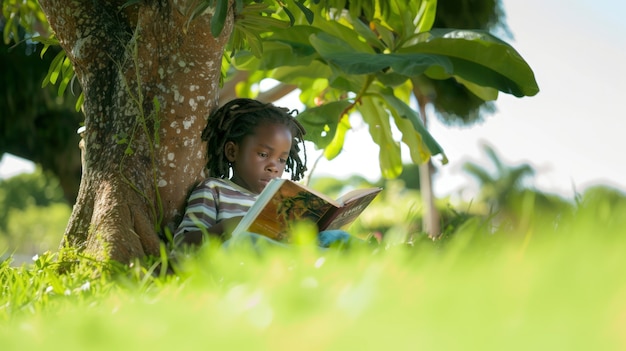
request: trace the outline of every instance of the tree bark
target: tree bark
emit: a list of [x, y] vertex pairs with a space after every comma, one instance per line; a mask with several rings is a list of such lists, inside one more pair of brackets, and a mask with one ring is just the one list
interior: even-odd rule
[[210, 33], [210, 13], [203, 14], [188, 23], [187, 1], [162, 0], [144, 1], [120, 10], [126, 0], [101, 1], [41, 0], [40, 4], [59, 40], [71, 61], [84, 93], [85, 132], [83, 142], [83, 174], [78, 196], [62, 244], [77, 248], [84, 254], [102, 260], [108, 259], [125, 262], [148, 255], [158, 255], [160, 243], [157, 233], [170, 225], [182, 211], [188, 190], [201, 178], [206, 159], [206, 146], [200, 137], [211, 109], [217, 105], [222, 55], [233, 25], [232, 5], [222, 34], [216, 39]]

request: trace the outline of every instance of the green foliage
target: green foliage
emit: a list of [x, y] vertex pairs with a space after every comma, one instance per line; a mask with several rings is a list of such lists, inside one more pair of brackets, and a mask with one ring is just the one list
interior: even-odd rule
[[263, 53], [263, 44], [261, 34], [276, 29], [283, 29], [289, 27], [289, 22], [272, 16], [275, 12], [267, 2], [251, 2], [242, 7], [235, 15], [235, 25], [232, 35], [230, 39], [229, 48], [231, 55], [240, 50], [249, 48], [252, 53], [257, 57], [261, 57]]
[[71, 210], [59, 185], [59, 180], [50, 173], [42, 171], [38, 166], [34, 173], [23, 173], [7, 179], [0, 179], [0, 208], [6, 209], [0, 213], [0, 255], [15, 253], [23, 255], [30, 255], [56, 249], [59, 244], [70, 214]]
[[[185, 12], [185, 16], [188, 18], [183, 29], [186, 33], [191, 22], [199, 16], [209, 10], [211, 11], [211, 18], [210, 29], [211, 33], [214, 37], [218, 37], [221, 33], [225, 24], [228, 11], [228, 1], [214, 0], [205, 0], [197, 2], [193, 1], [188, 2], [188, 8]], [[244, 0], [235, 0], [236, 4], [236, 8], [240, 9]], [[125, 5], [131, 4], [140, 3], [137, 1], [131, 1]]]
[[[79, 139], [76, 130], [85, 117], [74, 109], [82, 103], [71, 95], [60, 96], [68, 86], [73, 70], [63, 51], [57, 45], [56, 40], [44, 37], [50, 34], [49, 26], [36, 0], [28, 1], [3, 1], [0, 19], [0, 28], [4, 27], [4, 39], [0, 46], [0, 67], [11, 67], [2, 71], [3, 82], [0, 86], [0, 137], [0, 155], [6, 152], [29, 159], [62, 179], [66, 198], [72, 201], [76, 198], [81, 174], [79, 152], [77, 146]], [[35, 189], [31, 188], [32, 183], [14, 186], [9, 183], [0, 186], [0, 230], [5, 236], [10, 209], [25, 209], [28, 201], [34, 200], [34, 205], [46, 206], [48, 202], [43, 202]], [[57, 88], [45, 84], [46, 80], [61, 85]], [[56, 180], [57, 194], [63, 194], [58, 188], [60, 183]], [[52, 72], [61, 72], [60, 76], [52, 76]], [[20, 183], [19, 178], [10, 181]]]
[[[493, 89], [479, 87], [468, 82], [461, 83], [455, 78], [436, 80], [424, 76], [414, 80], [421, 105], [433, 104], [435, 115], [445, 124], [449, 125], [466, 126], [484, 120], [484, 116], [495, 113], [496, 109], [493, 101], [497, 99], [498, 92]], [[501, 0], [461, 0], [459, 1], [438, 1], [436, 15], [433, 28], [446, 28], [478, 30], [488, 31], [506, 38], [512, 38], [512, 35], [506, 24], [506, 19]]]
[[505, 22], [505, 16], [501, 0], [486, 0], [480, 1], [464, 0], [458, 1], [437, 1], [437, 15], [433, 27], [438, 28], [479, 29], [484, 30], [496, 29], [509, 37], [512, 36]]
[[7, 218], [11, 210], [25, 210], [29, 207], [44, 207], [59, 203], [66, 204], [64, 196], [59, 184], [59, 180], [50, 173], [42, 171], [38, 166], [33, 173], [23, 173], [7, 179], [0, 179], [0, 207], [7, 210], [0, 212], [0, 231], [7, 229]]
[[[44, 45], [40, 52], [40, 56], [43, 57], [50, 47], [57, 47], [60, 45], [54, 36], [47, 20], [37, 1], [33, 0], [20, 1], [18, 0], [8, 0], [3, 2], [2, 9], [2, 14], [5, 20], [0, 22], [3, 26], [3, 41], [7, 45], [13, 41], [16, 46], [24, 41], [31, 46], [36, 47], [38, 42]], [[42, 87], [46, 87], [49, 84], [58, 85], [57, 91], [59, 97], [63, 96], [69, 84], [74, 80], [75, 74], [74, 69], [64, 50], [54, 50], [56, 55], [50, 64], [47, 75], [43, 78]], [[75, 105], [76, 112], [80, 110], [84, 97], [81, 91]]]
[[[387, 178], [394, 178], [402, 172], [401, 142], [409, 146], [412, 161], [419, 165], [438, 153], [443, 156], [443, 163], [447, 162], [443, 150], [425, 128], [417, 112], [410, 107], [412, 90], [422, 77], [439, 81], [453, 80], [467, 89], [482, 102], [495, 99], [499, 91], [518, 96], [533, 96], [539, 91], [533, 73], [525, 61], [511, 46], [487, 32], [475, 30], [431, 29], [435, 17], [436, 1], [388, 1], [365, 0], [361, 1], [323, 1], [308, 6], [314, 14], [312, 25], [296, 15], [293, 27], [262, 33], [263, 53], [261, 57], [253, 51], [239, 50], [231, 60], [236, 69], [255, 71], [255, 79], [260, 79], [258, 72], [263, 71], [267, 77], [289, 84], [296, 84], [303, 93], [299, 98], [308, 107], [298, 117], [306, 127], [313, 131], [306, 135], [319, 148], [324, 148], [326, 157], [331, 160], [342, 151], [346, 131], [350, 128], [346, 116], [357, 111], [369, 126], [373, 141], [380, 146], [379, 161], [383, 175]], [[403, 133], [401, 141], [394, 140], [392, 131], [395, 127]]]
[[[42, 82], [46, 76], [50, 74], [50, 67], [57, 65], [59, 55], [65, 56], [64, 52], [57, 47], [50, 50], [44, 56], [43, 45], [31, 41], [27, 41], [11, 46], [0, 43], [0, 63], [4, 67], [12, 67], [2, 73], [3, 83], [0, 87], [0, 109], [4, 112], [0, 117], [0, 148], [0, 152], [10, 151], [19, 155], [28, 154], [43, 155], [48, 150], [53, 150], [57, 153], [61, 153], [66, 143], [73, 142], [72, 148], [76, 149], [77, 138], [75, 132], [84, 116], [72, 110], [77, 100], [72, 96], [59, 97], [56, 89], [48, 85], [42, 88]], [[39, 163], [44, 161], [37, 157], [29, 158]], [[40, 146], [46, 144], [46, 149]]]
[[[55, 84], [59, 81], [59, 90], [58, 91], [59, 96], [63, 95], [68, 85], [75, 75], [73, 68], [69, 59], [66, 55], [64, 51], [60, 51], [55, 57], [52, 62], [49, 69], [48, 73], [44, 79], [42, 83], [42, 87], [46, 86], [50, 83], [54, 85]], [[59, 78], [61, 78], [60, 82]]]
[[[287, 84], [296, 84], [303, 92], [301, 99], [307, 108], [300, 117], [305, 125], [313, 119], [312, 131], [306, 135], [320, 148], [324, 148], [327, 159], [335, 158], [342, 150], [347, 130], [351, 128], [346, 115], [357, 111], [369, 125], [374, 142], [380, 146], [379, 160], [383, 176], [393, 178], [402, 173], [401, 142], [409, 146], [412, 162], [422, 164], [433, 155], [442, 155], [442, 163], [447, 162], [443, 149], [427, 131], [418, 115], [410, 106], [413, 89], [428, 89], [442, 93], [447, 90], [457, 102], [448, 104], [443, 97], [435, 100], [438, 111], [450, 115], [474, 112], [487, 101], [496, 99], [499, 91], [519, 96], [533, 96], [539, 91], [533, 73], [525, 61], [511, 46], [482, 29], [499, 23], [499, 7], [492, 2], [486, 2], [484, 7], [464, 4], [464, 8], [472, 8], [472, 15], [477, 14], [479, 30], [432, 29], [434, 23], [443, 23], [437, 16], [438, 2], [433, 0], [410, 1], [392, 0], [319, 0], [307, 2], [300, 0], [273, 1], [235, 0], [235, 27], [226, 51], [234, 67], [240, 70], [255, 71], [254, 79], [273, 78]], [[221, 35], [228, 13], [225, 1], [203, 0], [190, 2], [183, 14], [189, 20], [181, 30], [185, 31], [193, 20], [202, 15], [211, 14], [210, 30], [213, 36]], [[59, 94], [63, 94], [74, 75], [73, 69], [64, 53], [58, 53], [43, 84], [59, 83]], [[348, 105], [344, 108], [325, 115], [315, 109], [334, 102]], [[22, 12], [14, 7], [2, 7], [7, 18], [21, 18]], [[463, 23], [463, 16], [453, 15], [445, 19], [445, 23]], [[55, 38], [40, 36], [38, 40], [53, 46]], [[395, 127], [403, 133], [399, 142], [391, 136]], [[130, 0], [121, 7], [134, 6], [141, 2]], [[20, 20], [11, 20], [13, 26]], [[83, 102], [80, 96], [77, 107]], [[241, 95], [251, 96], [250, 92]]]
[[403, 181], [406, 188], [411, 189], [420, 190], [420, 178], [419, 165], [410, 164], [404, 166], [402, 174], [397, 178]]
[[3, 0], [2, 5], [2, 14], [4, 18], [3, 25], [3, 42], [8, 45], [11, 41], [18, 42], [22, 39], [21, 30], [24, 29], [29, 33], [37, 33], [42, 34], [51, 32], [44, 14], [39, 7], [37, 0]]
[[65, 203], [55, 203], [45, 206], [37, 206], [31, 205], [21, 209], [13, 208], [9, 208], [6, 218], [5, 229], [0, 229], [0, 255], [11, 253], [29, 256], [48, 251], [54, 251], [58, 248], [71, 213], [71, 208]]
[[480, 188], [479, 200], [484, 203], [494, 211], [497, 211], [513, 203], [511, 196], [519, 194], [525, 187], [523, 182], [527, 179], [534, 175], [534, 169], [528, 164], [523, 164], [514, 166], [506, 165], [500, 158], [491, 146], [484, 144], [483, 149], [494, 167], [496, 171], [492, 172], [472, 162], [466, 162], [463, 166], [464, 171], [477, 180]]
[[[40, 255], [29, 265], [11, 266], [9, 262], [0, 263], [0, 339], [5, 349], [138, 349], [165, 350], [203, 347], [264, 350], [322, 349], [327, 350], [418, 350], [516, 350], [547, 349], [623, 350], [622, 320], [626, 306], [623, 297], [626, 285], [621, 275], [625, 262], [626, 197], [617, 193], [608, 198], [601, 195], [583, 196], [572, 217], [553, 225], [491, 231], [481, 220], [467, 220], [443, 246], [441, 241], [419, 240], [412, 247], [384, 241], [379, 248], [319, 251], [307, 245], [288, 250], [268, 249], [262, 251], [224, 250], [211, 243], [192, 256], [179, 257], [175, 275], [165, 275], [158, 263], [135, 263], [127, 267], [98, 263], [66, 253]], [[78, 262], [68, 267], [63, 259]]]
[[64, 202], [63, 194], [59, 187], [59, 181], [51, 174], [47, 172], [43, 172], [40, 167], [36, 167], [34, 172], [30, 173], [22, 173], [6, 179], [0, 179], [0, 202], [3, 208], [16, 208], [23, 209], [29, 205], [44, 206], [54, 203]]
[[[374, 183], [360, 176], [353, 176], [347, 179], [339, 179], [332, 177], [313, 177], [309, 184], [313, 188], [335, 198], [354, 188], [362, 188], [376, 186], [381, 186], [384, 190], [354, 222], [347, 230], [353, 235], [366, 240], [372, 237], [385, 238], [394, 243], [412, 242], [420, 239], [426, 234], [421, 232], [423, 217], [421, 194], [414, 178], [419, 178], [416, 165], [410, 165], [405, 168], [402, 176], [392, 180], [382, 179]], [[441, 222], [444, 236], [452, 235], [468, 219], [481, 214], [468, 207], [458, 210], [454, 209], [449, 203], [449, 199], [444, 198], [439, 200], [436, 204], [441, 214]]]

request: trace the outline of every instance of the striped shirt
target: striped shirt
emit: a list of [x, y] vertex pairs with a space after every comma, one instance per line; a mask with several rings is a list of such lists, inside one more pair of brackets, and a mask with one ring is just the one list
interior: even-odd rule
[[258, 194], [254, 194], [229, 180], [216, 178], [207, 178], [194, 189], [188, 200], [184, 216], [175, 233], [175, 238], [186, 231], [194, 231], [200, 228], [206, 229], [211, 227], [225, 219], [242, 216], [248, 211], [258, 196]]

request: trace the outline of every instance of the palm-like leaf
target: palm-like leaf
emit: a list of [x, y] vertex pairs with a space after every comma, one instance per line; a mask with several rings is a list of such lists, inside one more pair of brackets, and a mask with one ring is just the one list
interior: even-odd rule
[[463, 170], [478, 181], [481, 191], [480, 195], [482, 200], [490, 204], [497, 209], [505, 206], [507, 200], [510, 196], [523, 190], [523, 180], [534, 174], [534, 170], [529, 164], [523, 164], [516, 166], [510, 166], [505, 164], [496, 153], [492, 146], [484, 145], [483, 150], [488, 157], [494, 167], [495, 171], [491, 173], [486, 169], [473, 162], [468, 162], [463, 165]]

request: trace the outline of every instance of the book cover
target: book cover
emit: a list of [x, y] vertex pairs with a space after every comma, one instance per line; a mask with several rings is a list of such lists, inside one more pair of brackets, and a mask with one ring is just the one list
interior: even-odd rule
[[348, 193], [336, 200], [301, 184], [287, 179], [275, 179], [270, 182], [259, 196], [257, 200], [234, 230], [233, 235], [245, 231], [261, 234], [280, 241], [289, 241], [290, 228], [292, 224], [301, 221], [307, 220], [317, 224], [319, 230], [344, 228], [355, 220], [379, 193], [383, 189], [379, 188], [358, 189]]

